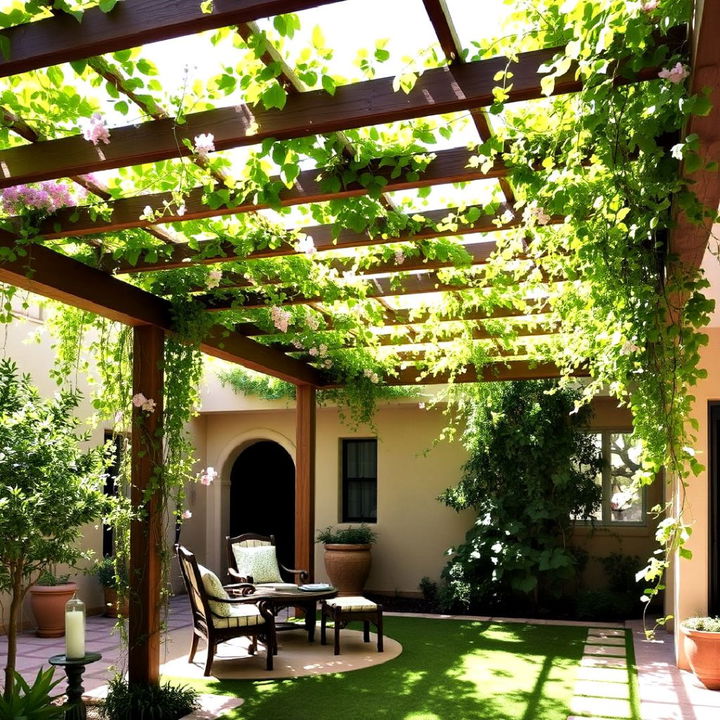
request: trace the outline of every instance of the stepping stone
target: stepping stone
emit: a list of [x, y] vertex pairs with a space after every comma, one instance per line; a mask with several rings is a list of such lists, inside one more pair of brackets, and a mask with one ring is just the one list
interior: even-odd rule
[[625, 637], [610, 637], [588, 636], [586, 640], [587, 644], [597, 645], [620, 646], [625, 647], [626, 642]]
[[626, 649], [624, 645], [622, 646], [594, 645], [590, 645], [586, 644], [583, 651], [585, 655], [609, 656], [618, 657], [626, 657]]
[[601, 637], [625, 637], [627, 631], [620, 629], [596, 628], [590, 628], [588, 631], [588, 635], [592, 636]]
[[604, 715], [602, 716], [617, 718], [632, 718], [632, 710], [629, 701], [603, 698], [603, 699], [584, 697], [574, 697], [570, 704], [571, 712], [575, 714], [586, 715], [591, 713], [595, 713], [601, 708]]
[[591, 655], [586, 655], [581, 660], [580, 665], [586, 667], [603, 667], [627, 669], [627, 664], [625, 658], [621, 657], [593, 656]]
[[578, 670], [577, 676], [577, 680], [591, 681], [612, 682], [626, 683], [628, 680], [627, 670], [618, 668], [581, 666]]
[[585, 680], [576, 682], [574, 693], [575, 695], [588, 696], [599, 698], [608, 698], [628, 700], [630, 696], [629, 686], [627, 682], [627, 675], [625, 682], [607, 682], [589, 681]]

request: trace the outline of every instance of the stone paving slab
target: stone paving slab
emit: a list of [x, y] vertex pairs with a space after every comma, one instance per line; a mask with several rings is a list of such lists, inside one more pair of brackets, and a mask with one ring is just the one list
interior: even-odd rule
[[596, 667], [582, 666], [578, 668], [577, 676], [577, 680], [582, 680], [606, 682], [626, 682], [628, 677], [627, 669], [620, 669], [605, 667]]
[[620, 637], [625, 638], [627, 632], [623, 629], [616, 629], [609, 628], [593, 627], [588, 630], [588, 636], [607, 637]]
[[626, 657], [626, 650], [624, 642], [622, 646], [598, 645], [585, 644], [583, 651], [584, 655], [604, 656], [615, 657]]
[[632, 718], [632, 710], [629, 701], [623, 700], [604, 698], [603, 699], [577, 696], [570, 703], [571, 712], [578, 715], [596, 714], [598, 710], [602, 710], [604, 716], [615, 718]]
[[622, 671], [625, 675], [624, 681], [614, 682], [583, 680], [577, 680], [574, 691], [575, 695], [587, 696], [599, 698], [603, 698], [622, 699], [629, 700], [630, 696], [630, 690], [628, 682], [628, 676], [626, 671]]
[[585, 639], [587, 644], [613, 646], [620, 646], [625, 647], [626, 642], [625, 637], [611, 637], [589, 636]]

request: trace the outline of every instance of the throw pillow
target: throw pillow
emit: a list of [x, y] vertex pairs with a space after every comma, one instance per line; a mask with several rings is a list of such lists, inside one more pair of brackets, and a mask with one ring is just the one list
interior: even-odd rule
[[276, 548], [270, 545], [251, 547], [245, 547], [236, 543], [232, 547], [239, 573], [243, 577], [252, 577], [253, 583], [263, 583], [282, 582], [276, 555]]
[[[219, 598], [230, 599], [221, 582], [215, 573], [199, 564], [197, 565], [201, 576], [204, 588], [207, 594]], [[231, 605], [227, 603], [209, 600], [210, 609], [215, 615], [228, 618], [231, 614]]]

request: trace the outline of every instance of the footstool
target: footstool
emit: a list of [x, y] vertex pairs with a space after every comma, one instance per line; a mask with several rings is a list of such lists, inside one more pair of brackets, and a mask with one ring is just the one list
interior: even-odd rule
[[321, 644], [326, 645], [326, 623], [328, 618], [334, 621], [334, 655], [340, 655], [340, 630], [352, 621], [363, 621], [363, 639], [366, 643], [370, 641], [370, 623], [374, 624], [377, 630], [377, 652], [383, 652], [383, 621], [382, 606], [360, 596], [348, 596], [321, 601]]

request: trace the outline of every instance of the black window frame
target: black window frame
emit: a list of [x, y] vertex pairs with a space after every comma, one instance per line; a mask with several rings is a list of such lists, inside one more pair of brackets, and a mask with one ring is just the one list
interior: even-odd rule
[[[341, 438], [340, 448], [341, 458], [341, 495], [342, 499], [341, 508], [341, 522], [356, 522], [373, 524], [377, 523], [377, 504], [378, 476], [377, 467], [377, 438], [373, 437], [368, 437], [364, 438]], [[352, 478], [348, 476], [349, 454], [346, 449], [351, 445], [356, 445], [371, 442], [375, 445], [375, 476], [372, 478]], [[374, 482], [375, 504], [375, 517], [350, 516], [349, 509], [350, 485], [355, 481], [366, 482], [370, 480]]]

